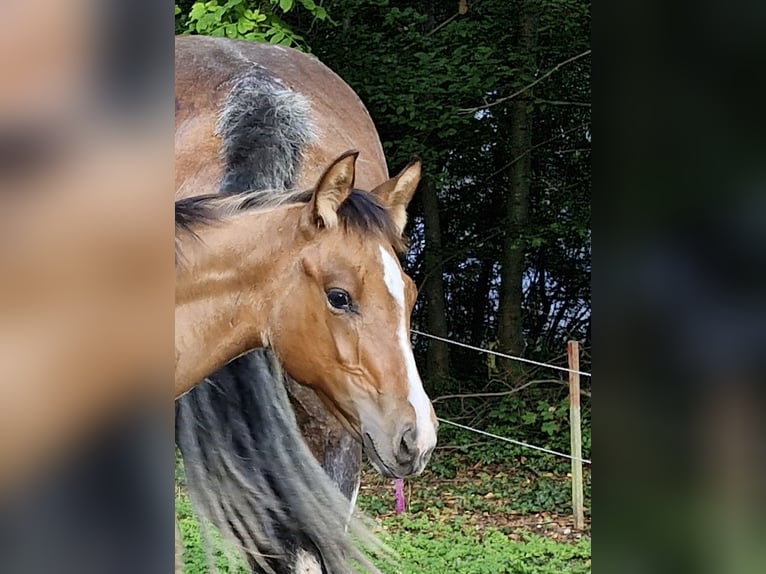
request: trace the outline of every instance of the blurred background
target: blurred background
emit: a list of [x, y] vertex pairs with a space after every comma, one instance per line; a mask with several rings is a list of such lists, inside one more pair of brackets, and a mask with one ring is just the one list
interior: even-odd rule
[[173, 235], [173, 68], [172, 5], [153, 2], [13, 0], [3, 3], [0, 25], [0, 455], [0, 571], [12, 573], [61, 572], [168, 572], [173, 566], [172, 476], [173, 444], [172, 407], [174, 260]]

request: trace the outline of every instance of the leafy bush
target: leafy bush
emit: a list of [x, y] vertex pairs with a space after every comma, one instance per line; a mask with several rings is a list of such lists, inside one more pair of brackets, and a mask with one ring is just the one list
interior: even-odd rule
[[[453, 400], [451, 404], [437, 403], [437, 409], [440, 417], [459, 422], [504, 437], [564, 453], [570, 453], [569, 402], [566, 387], [528, 387], [521, 392], [501, 397], [467, 399], [463, 401]], [[444, 477], [452, 476], [464, 456], [469, 463], [496, 464], [512, 461], [540, 472], [566, 473], [570, 463], [568, 459], [533, 450], [523, 446], [484, 437], [443, 423], [439, 431], [439, 445], [449, 449], [446, 455], [437, 455], [431, 465], [435, 472]], [[590, 402], [584, 399], [581, 404], [581, 421], [583, 456], [590, 459], [591, 439], [591, 417]]]
[[198, 34], [261, 41], [307, 49], [303, 37], [294, 32], [279, 16], [291, 11], [298, 5], [318, 20], [328, 20], [328, 15], [325, 9], [311, 0], [283, 0], [264, 0], [258, 1], [234, 0], [218, 1], [219, 0], [195, 1], [187, 10], [179, 4], [175, 4], [176, 24], [176, 32], [183, 34]]

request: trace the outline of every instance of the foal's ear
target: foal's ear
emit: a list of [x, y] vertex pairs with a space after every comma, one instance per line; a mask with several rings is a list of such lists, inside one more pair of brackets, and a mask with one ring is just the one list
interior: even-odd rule
[[343, 203], [352, 193], [355, 179], [355, 165], [359, 152], [354, 149], [343, 154], [328, 167], [320, 178], [312, 196], [311, 205], [311, 213], [315, 224], [329, 228], [336, 227], [338, 220], [337, 211]]
[[406, 210], [416, 190], [421, 178], [421, 159], [416, 159], [404, 168], [398, 175], [375, 188], [371, 193], [375, 195], [382, 205], [388, 209], [395, 225], [401, 235], [407, 223], [407, 214]]

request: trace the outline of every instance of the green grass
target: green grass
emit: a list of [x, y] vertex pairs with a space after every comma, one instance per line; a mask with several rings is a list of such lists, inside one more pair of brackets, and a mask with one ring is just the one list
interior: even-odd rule
[[[470, 464], [464, 457], [462, 469], [445, 479], [437, 461], [422, 477], [407, 481], [408, 512], [399, 516], [394, 514], [393, 482], [371, 473], [365, 473], [357, 507], [378, 524], [380, 538], [398, 553], [398, 559], [392, 564], [378, 563], [385, 574], [583, 574], [591, 571], [591, 542], [588, 530], [578, 535], [570, 531], [569, 484], [566, 476], [521, 470], [516, 465], [492, 465]], [[187, 574], [206, 574], [208, 570], [207, 558], [201, 544], [200, 527], [192, 516], [188, 500], [182, 493], [176, 499], [180, 525], [184, 537]], [[221, 573], [237, 574], [243, 570], [231, 567], [219, 552], [214, 558]]]
[[466, 520], [455, 520], [449, 523], [435, 523], [425, 515], [414, 518], [405, 515], [400, 517], [384, 519], [381, 523], [388, 529], [381, 537], [399, 554], [399, 561], [394, 565], [381, 565], [386, 574], [440, 574], [456, 572], [463, 574], [522, 574], [585, 573], [590, 572], [590, 540], [584, 537], [575, 544], [561, 543], [529, 533], [520, 541], [513, 540], [501, 530], [489, 527], [479, 531]]

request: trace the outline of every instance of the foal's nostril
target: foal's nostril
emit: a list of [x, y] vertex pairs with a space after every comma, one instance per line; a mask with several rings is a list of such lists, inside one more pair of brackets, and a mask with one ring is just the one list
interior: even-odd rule
[[395, 455], [397, 462], [404, 465], [412, 462], [413, 459], [417, 456], [416, 435], [414, 428], [409, 425], [404, 431], [401, 436], [397, 451]]

